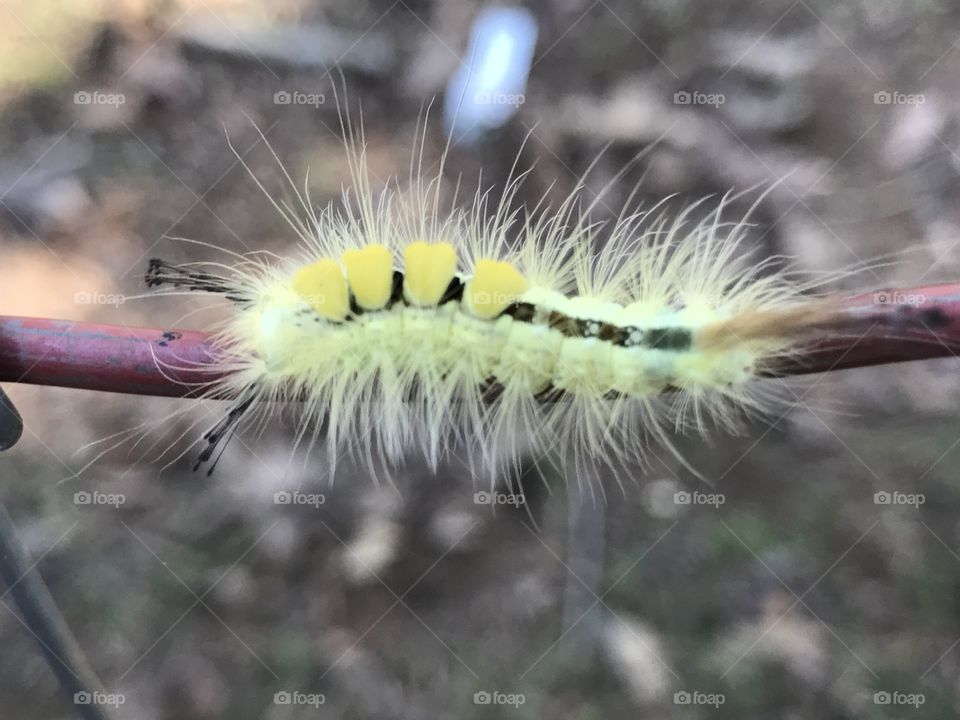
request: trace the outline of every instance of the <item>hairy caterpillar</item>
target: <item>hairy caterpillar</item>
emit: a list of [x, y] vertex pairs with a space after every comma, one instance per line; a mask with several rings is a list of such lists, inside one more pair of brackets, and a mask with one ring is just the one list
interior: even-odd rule
[[208, 463], [210, 473], [238, 427], [279, 404], [291, 404], [301, 417], [296, 442], [309, 438], [310, 449], [324, 435], [331, 464], [345, 452], [366, 460], [371, 468], [390, 465], [412, 451], [421, 452], [432, 468], [459, 448], [479, 476], [516, 464], [525, 451], [539, 457], [553, 450], [582, 467], [644, 460], [649, 439], [672, 448], [671, 433], [691, 427], [702, 433], [714, 424], [733, 428], [744, 413], [769, 411], [775, 396], [754, 382], [769, 363], [794, 351], [805, 335], [829, 322], [835, 311], [829, 302], [805, 295], [806, 288], [769, 261], [753, 264], [738, 250], [748, 221], [724, 222], [725, 197], [705, 219], [693, 221], [693, 206], [670, 219], [661, 205], [643, 212], [624, 212], [607, 227], [590, 219], [597, 201], [584, 207], [582, 181], [559, 208], [512, 209], [522, 176], [512, 178], [497, 201], [478, 191], [467, 209], [440, 210], [442, 169], [426, 179], [415, 147], [409, 188], [403, 191], [394, 183], [375, 194], [367, 172], [362, 130], [358, 135], [342, 120], [353, 185], [344, 191], [341, 206], [316, 210], [285, 173], [303, 214], [267, 195], [301, 238], [296, 257], [235, 256], [233, 264], [178, 265], [153, 258], [146, 273], [147, 286], [219, 294], [234, 303], [235, 313], [218, 329], [219, 367], [230, 372], [207, 391], [209, 396], [231, 399], [225, 416], [204, 434], [197, 467]]

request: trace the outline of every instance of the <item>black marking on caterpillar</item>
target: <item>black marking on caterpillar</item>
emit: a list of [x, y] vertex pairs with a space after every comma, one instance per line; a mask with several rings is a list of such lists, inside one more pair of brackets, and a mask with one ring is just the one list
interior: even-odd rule
[[[650, 349], [678, 352], [689, 351], [693, 344], [692, 332], [683, 328], [641, 328], [634, 326], [623, 327], [596, 320], [572, 318], [559, 312], [554, 311], [549, 313], [547, 320], [548, 325], [570, 338], [588, 338], [595, 337], [602, 341], [609, 342], [619, 347], [646, 347]], [[537, 307], [531, 303], [517, 302], [510, 305], [502, 314], [512, 317], [514, 321], [530, 323], [534, 322], [537, 314]]]
[[532, 303], [520, 302], [514, 302], [505, 309], [503, 314], [512, 317], [514, 321], [530, 323], [534, 320], [537, 308]]
[[440, 300], [439, 305], [454, 301], [459, 302], [462, 300], [464, 292], [464, 283], [461, 278], [455, 276], [449, 283]]
[[404, 302], [403, 288], [404, 276], [403, 272], [398, 270], [394, 270], [392, 278], [392, 284], [390, 297], [385, 309], [389, 309], [398, 302]]
[[645, 331], [644, 335], [646, 340], [644, 344], [653, 349], [667, 350], [677, 352], [689, 350], [692, 345], [692, 337], [691, 333], [688, 329], [680, 328], [653, 328]]
[[[400, 270], [394, 270], [390, 298], [385, 309], [389, 309], [398, 302], [408, 305], [403, 293], [404, 273]], [[438, 303], [440, 306], [452, 301], [461, 302], [464, 291], [464, 283], [462, 279], [458, 277], [454, 277], [449, 283]], [[354, 305], [353, 300], [351, 296], [351, 309]]]
[[[350, 314], [353, 316], [359, 316], [364, 314], [364, 309], [359, 306], [352, 291], [349, 295], [349, 302]], [[314, 322], [320, 322], [321, 319], [319, 315], [315, 315]]]

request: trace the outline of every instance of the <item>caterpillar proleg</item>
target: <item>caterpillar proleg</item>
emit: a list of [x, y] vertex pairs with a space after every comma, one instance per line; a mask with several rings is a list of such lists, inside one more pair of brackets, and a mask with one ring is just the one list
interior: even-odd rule
[[836, 309], [771, 261], [752, 262], [740, 247], [750, 220], [727, 221], [728, 195], [703, 217], [701, 203], [670, 217], [666, 202], [644, 211], [625, 210], [610, 224], [594, 222], [582, 181], [559, 207], [514, 208], [521, 176], [512, 178], [499, 198], [479, 191], [465, 209], [440, 207], [442, 169], [425, 178], [415, 149], [409, 188], [393, 183], [375, 193], [367, 170], [362, 131], [354, 131], [343, 123], [352, 179], [339, 204], [318, 210], [286, 175], [300, 208], [296, 211], [267, 195], [299, 235], [299, 250], [289, 257], [237, 256], [235, 263], [202, 269], [151, 259], [146, 275], [147, 286], [220, 294], [234, 303], [233, 314], [217, 329], [218, 371], [229, 370], [207, 393], [231, 401], [222, 419], [203, 436], [198, 463], [212, 470], [229, 437], [261, 411], [287, 404], [300, 418], [296, 441], [325, 442], [331, 464], [344, 453], [386, 467], [412, 452], [421, 453], [433, 469], [448, 455], [462, 452], [476, 475], [488, 475], [517, 464], [524, 451], [540, 456], [553, 450], [580, 466], [644, 461], [649, 442], [669, 445], [676, 430], [706, 431], [714, 424], [733, 429], [744, 414], [769, 412], [776, 393], [757, 384], [758, 375], [832, 318]]

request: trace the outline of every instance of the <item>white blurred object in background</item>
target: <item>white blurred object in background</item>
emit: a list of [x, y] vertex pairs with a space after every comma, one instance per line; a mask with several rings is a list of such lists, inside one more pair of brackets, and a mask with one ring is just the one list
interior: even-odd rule
[[482, 10], [473, 24], [467, 63], [459, 68], [448, 84], [445, 103], [445, 125], [456, 141], [475, 142], [486, 131], [501, 126], [514, 115], [524, 101], [528, 75], [533, 58], [537, 35], [537, 24], [533, 15], [526, 9], [514, 7], [499, 7]]

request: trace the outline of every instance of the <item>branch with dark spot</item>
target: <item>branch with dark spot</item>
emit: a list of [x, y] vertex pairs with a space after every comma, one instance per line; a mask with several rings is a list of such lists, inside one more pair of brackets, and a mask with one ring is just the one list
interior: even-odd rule
[[0, 381], [87, 389], [153, 396], [195, 396], [219, 377], [214, 368], [215, 350], [208, 334], [197, 331], [131, 327], [45, 319], [0, 316]]

